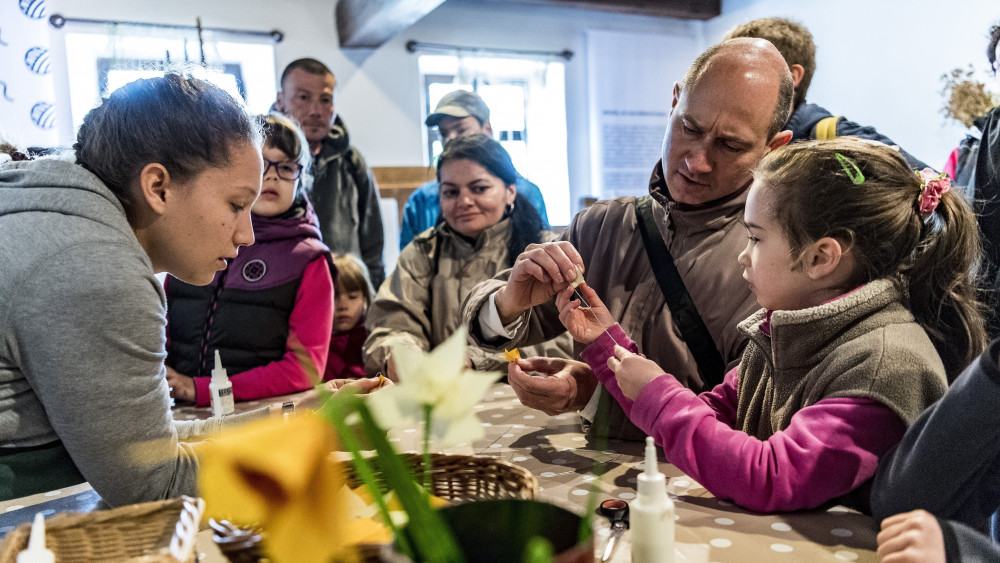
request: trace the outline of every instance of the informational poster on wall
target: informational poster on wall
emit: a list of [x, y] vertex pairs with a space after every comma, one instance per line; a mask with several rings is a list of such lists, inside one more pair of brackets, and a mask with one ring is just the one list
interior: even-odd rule
[[671, 104], [673, 84], [682, 78], [684, 73], [697, 54], [696, 41], [690, 36], [625, 33], [609, 31], [587, 31], [587, 43], [591, 144], [591, 175], [595, 196], [602, 199], [646, 193], [651, 172], [660, 155]]

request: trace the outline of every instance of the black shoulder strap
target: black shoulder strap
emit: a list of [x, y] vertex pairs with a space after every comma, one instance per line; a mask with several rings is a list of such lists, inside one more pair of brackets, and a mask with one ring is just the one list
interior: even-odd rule
[[688, 292], [665, 243], [655, 223], [653, 215], [653, 199], [649, 195], [636, 198], [635, 202], [638, 225], [647, 255], [674, 322], [678, 325], [684, 340], [695, 359], [702, 379], [707, 390], [723, 381], [726, 365]]

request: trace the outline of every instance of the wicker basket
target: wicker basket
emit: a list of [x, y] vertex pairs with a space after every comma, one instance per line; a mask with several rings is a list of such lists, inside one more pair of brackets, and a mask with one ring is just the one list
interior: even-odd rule
[[[458, 455], [432, 454], [432, 495], [451, 502], [465, 502], [477, 500], [510, 499], [535, 499], [538, 494], [537, 478], [524, 468], [496, 458]], [[418, 483], [423, 481], [423, 467], [421, 454], [409, 453], [401, 456], [414, 472]], [[347, 463], [347, 485], [353, 488], [363, 484], [354, 472], [351, 464]]]
[[[65, 513], [57, 514], [46, 520], [46, 547], [54, 552], [56, 561], [61, 563], [105, 561], [180, 562], [195, 561], [195, 540], [204, 506], [203, 499], [181, 498], [130, 505], [110, 510], [87, 513]], [[0, 545], [0, 563], [14, 563], [19, 552], [27, 547], [31, 524], [25, 523], [11, 531]]]

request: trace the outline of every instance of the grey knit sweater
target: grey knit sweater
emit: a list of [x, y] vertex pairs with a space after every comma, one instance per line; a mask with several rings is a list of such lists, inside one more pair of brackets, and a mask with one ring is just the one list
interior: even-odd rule
[[119, 200], [92, 174], [73, 163], [56, 160], [10, 163], [0, 168], [0, 453], [61, 441], [81, 473], [108, 504], [115, 505], [196, 493], [197, 458], [193, 447], [178, 440], [214, 428], [172, 421], [165, 375], [165, 298], [149, 260], [128, 223]]

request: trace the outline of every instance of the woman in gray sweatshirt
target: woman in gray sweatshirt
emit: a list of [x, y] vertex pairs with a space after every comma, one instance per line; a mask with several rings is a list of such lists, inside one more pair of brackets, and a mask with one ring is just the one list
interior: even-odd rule
[[[254, 243], [249, 211], [261, 188], [261, 135], [256, 123], [240, 104], [222, 90], [204, 81], [174, 75], [137, 81], [120, 88], [87, 115], [76, 139], [76, 162], [51, 159], [9, 162], [0, 169], [0, 501], [88, 481], [107, 503], [115, 505], [197, 493], [197, 449], [179, 440], [212, 429], [172, 420], [165, 374], [165, 297], [154, 274], [165, 271], [191, 284], [206, 284], [237, 255], [239, 247]], [[16, 161], [25, 155], [7, 150]]]

